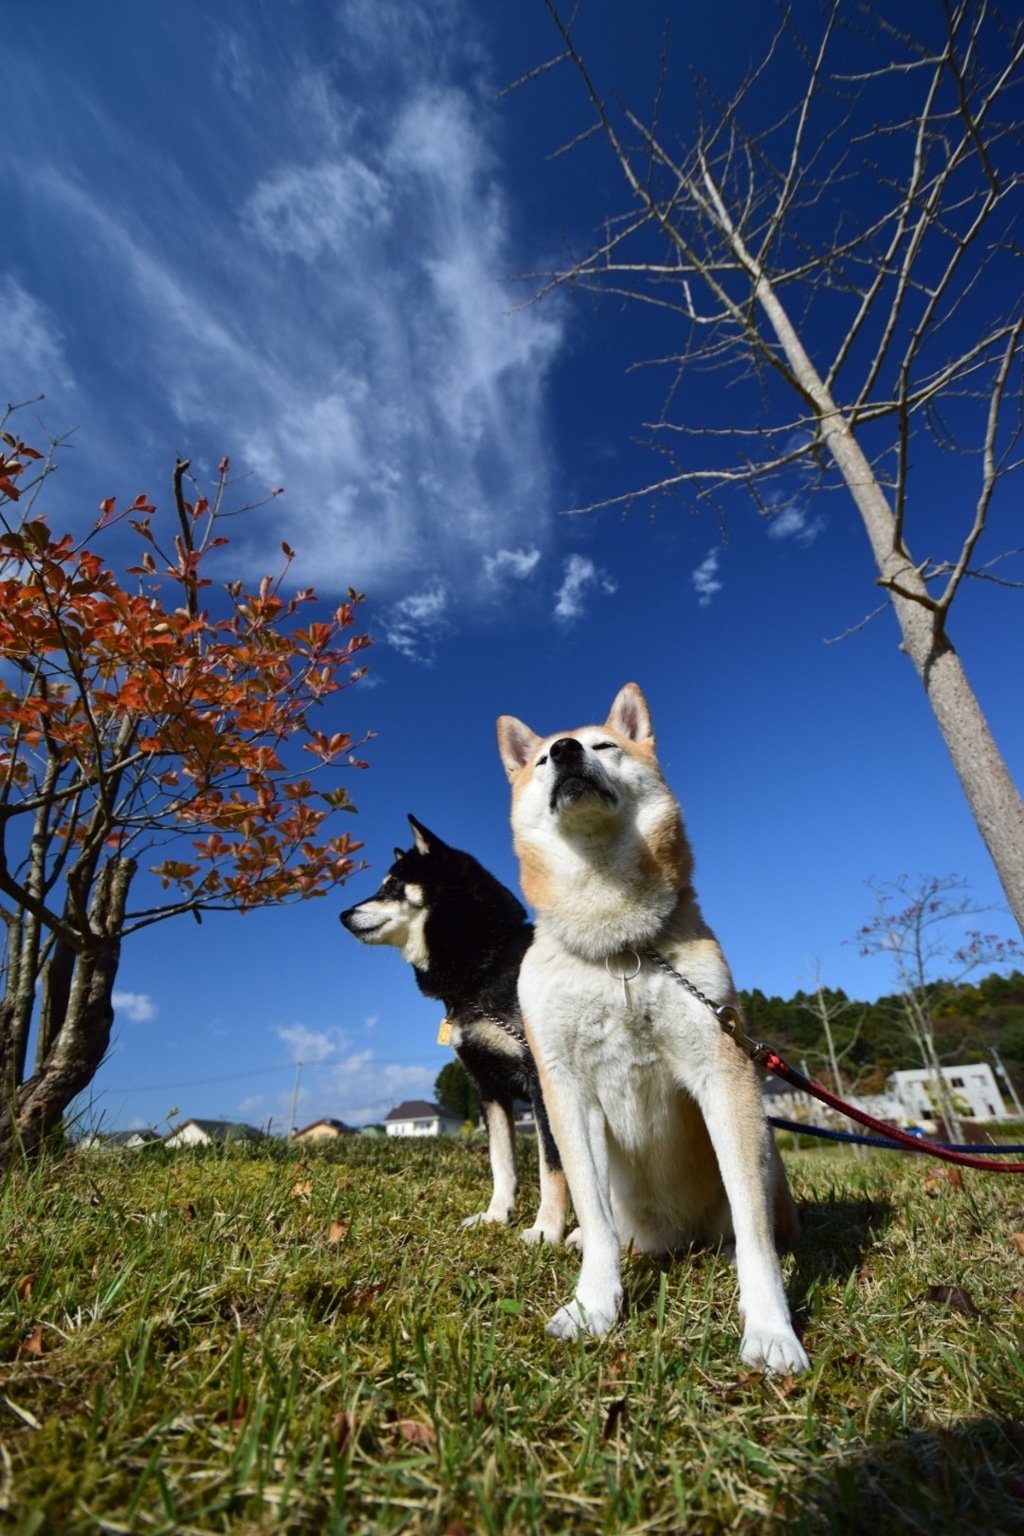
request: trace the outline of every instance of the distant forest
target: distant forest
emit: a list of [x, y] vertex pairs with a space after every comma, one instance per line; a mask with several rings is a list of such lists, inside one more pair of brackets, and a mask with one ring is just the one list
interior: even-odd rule
[[[843, 991], [822, 988], [821, 995], [799, 991], [790, 999], [768, 996], [758, 989], [740, 994], [750, 1034], [770, 1044], [796, 1068], [805, 1060], [812, 1076], [829, 1075], [821, 1006], [826, 1010], [845, 1088], [865, 1093], [880, 1091], [891, 1072], [923, 1065], [905, 1024], [905, 1002], [899, 993], [868, 1003], [848, 998]], [[1024, 1100], [1024, 973], [1017, 969], [1007, 974], [992, 974], [977, 983], [938, 983], [929, 988], [936, 1049], [943, 1066], [981, 1060], [993, 1065], [990, 1050], [994, 1046], [1020, 1097]], [[457, 1058], [443, 1068], [434, 1087], [437, 1102], [470, 1119], [480, 1112], [475, 1091]], [[1009, 1111], [1013, 1107], [999, 1073], [996, 1079]]]
[[[978, 1060], [992, 1061], [990, 1049], [995, 1047], [1020, 1096], [1024, 1099], [1024, 973], [1016, 969], [1008, 974], [992, 974], [975, 983], [937, 984], [932, 992], [930, 1009], [937, 1051], [943, 1066]], [[844, 992], [822, 988], [821, 998], [830, 1017], [833, 1039], [846, 1085], [867, 1093], [879, 1091], [892, 1071], [922, 1066], [905, 1023], [905, 1003], [898, 993], [870, 1003], [849, 999]], [[740, 994], [750, 1033], [769, 1043], [796, 1067], [803, 1058], [814, 1075], [828, 1065], [818, 995], [799, 991], [790, 999], [767, 995], [757, 989]], [[1001, 1091], [1006, 1099], [1005, 1084], [997, 1077]]]

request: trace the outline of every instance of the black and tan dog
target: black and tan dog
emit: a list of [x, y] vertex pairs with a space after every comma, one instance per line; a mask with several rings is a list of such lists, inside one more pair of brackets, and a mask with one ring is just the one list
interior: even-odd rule
[[535, 938], [520, 970], [519, 995], [525, 1024], [580, 1227], [582, 1266], [574, 1297], [551, 1318], [547, 1331], [562, 1338], [610, 1329], [621, 1305], [620, 1248], [630, 1242], [640, 1251], [665, 1252], [703, 1243], [734, 1245], [743, 1325], [741, 1353], [746, 1363], [786, 1372], [809, 1364], [791, 1324], [775, 1242], [795, 1236], [797, 1218], [780, 1158], [769, 1134], [753, 1064], [724, 1032], [708, 1000], [737, 1007], [733, 981], [720, 947], [701, 915], [692, 884], [692, 859], [678, 806], [658, 767], [647, 704], [634, 683], [618, 693], [606, 723], [539, 737], [519, 720], [505, 715], [498, 722], [500, 750], [513, 790], [512, 821], [524, 895], [536, 910]]
[[520, 901], [468, 853], [449, 846], [409, 815], [415, 844], [408, 852], [395, 848], [396, 859], [375, 895], [340, 914], [343, 925], [364, 943], [393, 945], [412, 966], [421, 992], [444, 1002], [451, 1045], [476, 1086], [487, 1127], [493, 1186], [488, 1209], [465, 1220], [467, 1226], [482, 1221], [506, 1223], [512, 1214], [516, 1192], [513, 1099], [530, 1101], [538, 1130], [541, 1198], [535, 1223], [521, 1234], [525, 1241], [562, 1241], [567, 1207], [566, 1183], [541, 1094], [537, 1073], [523, 1031], [516, 990], [519, 968], [533, 935]]

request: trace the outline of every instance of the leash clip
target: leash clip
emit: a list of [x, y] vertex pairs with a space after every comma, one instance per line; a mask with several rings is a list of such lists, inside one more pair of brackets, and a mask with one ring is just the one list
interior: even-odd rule
[[730, 1036], [733, 1040], [755, 1063], [762, 1064], [770, 1049], [769, 1045], [757, 1041], [747, 1034], [742, 1025], [742, 1019], [737, 1009], [729, 1003], [716, 1006], [712, 1005], [713, 1010], [723, 1031]]

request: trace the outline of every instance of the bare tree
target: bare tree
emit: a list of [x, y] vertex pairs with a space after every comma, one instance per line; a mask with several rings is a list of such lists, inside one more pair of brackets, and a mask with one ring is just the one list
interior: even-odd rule
[[967, 927], [968, 922], [987, 911], [972, 899], [964, 882], [956, 876], [926, 876], [913, 885], [906, 877], [883, 882], [870, 882], [877, 906], [875, 916], [859, 930], [856, 941], [862, 955], [883, 954], [891, 960], [897, 981], [899, 1008], [907, 1032], [929, 1076], [929, 1096], [947, 1137], [960, 1143], [964, 1138], [956, 1098], [943, 1073], [935, 1038], [935, 1016], [941, 1004], [978, 968], [1001, 968], [1021, 954], [1017, 943]]
[[[833, 1], [808, 47], [784, 16], [768, 55], [727, 103], [697, 82], [695, 129], [681, 145], [664, 126], [666, 69], [649, 119], [603, 97], [577, 43], [578, 26], [547, 0], [565, 50], [533, 75], [565, 62], [578, 74], [590, 103], [592, 132], [602, 135], [624, 175], [629, 206], [608, 218], [595, 248], [550, 279], [655, 307], [668, 342], [659, 358], [670, 377], [661, 414], [646, 427], [668, 463], [665, 474], [614, 502], [684, 490], [715, 503], [739, 486], [769, 515], [805, 505], [813, 491], [830, 486], [849, 492], [869, 538], [878, 577], [898, 624], [1016, 919], [1024, 931], [1024, 807], [949, 636], [952, 601], [969, 577], [1015, 586], [997, 567], [1010, 551], [989, 554], [982, 543], [1021, 459], [1024, 274], [1013, 221], [1020, 213], [1024, 28], [985, 0], [937, 0], [918, 37], [900, 31], [877, 13]], [[733, 420], [698, 419], [700, 392], [680, 390], [684, 375], [711, 370], [732, 387]], [[943, 452], [953, 456], [946, 476], [958, 505], [922, 511], [912, 472]], [[921, 560], [910, 552], [910, 511], [918, 520], [915, 537], [937, 552]], [[793, 69], [803, 81], [792, 109], [779, 113], [776, 102], [794, 99]]]
[[[820, 1025], [825, 1046], [824, 1051], [810, 1052], [826, 1061], [832, 1076], [834, 1094], [841, 1096], [846, 1090], [839, 1064], [852, 1052], [858, 1041], [866, 1013], [865, 1005], [848, 999], [825, 988], [820, 976], [816, 971], [813, 995], [801, 1005]], [[848, 1014], [857, 1009], [857, 1019], [843, 1048], [837, 1050], [834, 1027], [844, 1014]]]

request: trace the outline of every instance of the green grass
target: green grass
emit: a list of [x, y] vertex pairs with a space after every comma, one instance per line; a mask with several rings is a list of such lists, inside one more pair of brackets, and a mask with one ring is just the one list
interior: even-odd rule
[[[799, 1250], [785, 1259], [788, 1287], [813, 1370], [796, 1380], [745, 1373], [739, 1360], [734, 1274], [715, 1254], [668, 1261], [626, 1259], [627, 1316], [606, 1340], [563, 1345], [544, 1336], [543, 1320], [570, 1294], [578, 1260], [563, 1250], [524, 1248], [510, 1230], [457, 1226], [488, 1197], [488, 1162], [480, 1143], [351, 1140], [300, 1161], [293, 1147], [69, 1156], [10, 1174], [1, 1201], [4, 1291], [0, 1324], [0, 1523], [10, 1532], [444, 1532], [871, 1532], [1003, 1532], [1024, 1527], [1024, 1261], [1012, 1234], [1024, 1231], [1024, 1178], [965, 1173], [959, 1188], [926, 1159], [839, 1151], [786, 1155], [806, 1226]], [[531, 1147], [522, 1152], [525, 1215], [536, 1187]]]

